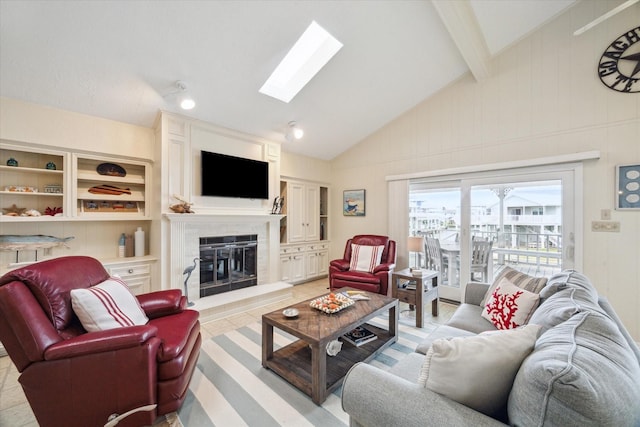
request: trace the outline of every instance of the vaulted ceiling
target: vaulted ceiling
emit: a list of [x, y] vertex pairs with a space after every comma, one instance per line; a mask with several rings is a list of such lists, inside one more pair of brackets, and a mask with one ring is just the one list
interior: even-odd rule
[[[368, 1], [190, 0], [72, 1], [44, 0], [18, 1], [0, 0], [0, 96], [22, 100], [148, 127], [152, 127], [159, 110], [172, 111], [225, 127], [283, 143], [283, 150], [329, 160], [470, 71], [478, 81], [491, 75], [491, 58], [571, 7], [577, 0], [420, 0]], [[314, 20], [345, 45], [289, 104], [258, 93], [259, 88], [309, 24]], [[182, 113], [171, 94], [176, 81], [181, 79], [197, 102], [195, 109]], [[283, 138], [289, 121], [296, 121], [305, 131], [304, 139], [290, 143]]]

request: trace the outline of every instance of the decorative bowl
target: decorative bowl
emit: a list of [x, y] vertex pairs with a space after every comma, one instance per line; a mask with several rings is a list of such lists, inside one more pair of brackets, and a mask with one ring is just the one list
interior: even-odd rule
[[330, 314], [338, 312], [354, 304], [355, 301], [341, 293], [330, 293], [330, 294], [317, 298], [311, 301], [310, 304], [311, 307]]
[[298, 309], [294, 308], [288, 308], [283, 311], [283, 315], [286, 317], [291, 318], [296, 317], [300, 314], [299, 313]]

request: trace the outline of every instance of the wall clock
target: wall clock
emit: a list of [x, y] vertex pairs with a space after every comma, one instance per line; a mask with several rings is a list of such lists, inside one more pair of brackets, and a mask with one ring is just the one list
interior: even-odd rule
[[600, 59], [598, 70], [599, 77], [604, 84], [611, 89], [619, 92], [628, 93], [635, 93], [640, 92], [640, 25], [620, 36], [607, 47]]

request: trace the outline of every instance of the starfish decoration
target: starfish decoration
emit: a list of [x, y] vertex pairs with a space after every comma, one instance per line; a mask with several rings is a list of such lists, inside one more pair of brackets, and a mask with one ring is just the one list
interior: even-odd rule
[[18, 208], [15, 203], [11, 207], [7, 208], [2, 208], [3, 211], [5, 215], [18, 216], [22, 215], [26, 210], [26, 208]]
[[632, 78], [639, 72], [640, 72], [640, 51], [639, 53], [631, 54], [620, 58], [620, 59], [625, 60], [632, 61], [636, 61], [636, 63], [635, 67], [633, 71], [629, 77]]

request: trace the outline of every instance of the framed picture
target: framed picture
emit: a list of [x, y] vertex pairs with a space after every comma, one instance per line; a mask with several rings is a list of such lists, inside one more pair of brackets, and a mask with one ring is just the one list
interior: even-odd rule
[[620, 210], [640, 210], [640, 164], [633, 165], [622, 165], [616, 166], [616, 200], [615, 209]]
[[343, 216], [365, 216], [366, 212], [365, 193], [364, 188], [359, 190], [345, 190], [343, 193]]

